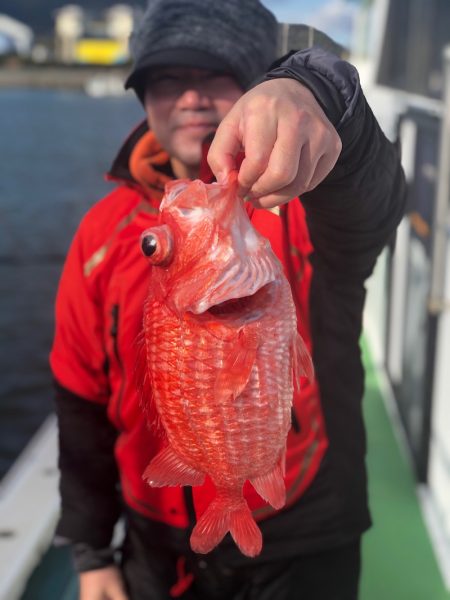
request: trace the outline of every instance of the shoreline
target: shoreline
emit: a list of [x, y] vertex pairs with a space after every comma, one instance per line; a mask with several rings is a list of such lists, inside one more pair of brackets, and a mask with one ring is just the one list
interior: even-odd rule
[[123, 65], [119, 67], [83, 66], [22, 66], [13, 68], [2, 65], [0, 69], [0, 90], [9, 89], [48, 89], [85, 91], [89, 85], [98, 80], [113, 84], [118, 94], [130, 68]]

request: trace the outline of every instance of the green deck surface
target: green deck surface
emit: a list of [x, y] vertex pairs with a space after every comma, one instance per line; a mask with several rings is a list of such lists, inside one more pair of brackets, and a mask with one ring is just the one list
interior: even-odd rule
[[365, 536], [363, 548], [363, 572], [359, 600], [450, 600], [450, 592], [446, 592], [423, 520], [415, 490], [415, 482], [410, 467], [400, 451], [392, 430], [392, 426], [385, 409], [375, 370], [371, 363], [369, 353], [365, 347], [364, 354], [366, 369], [366, 392], [364, 400], [364, 411], [368, 440], [369, 495], [374, 526]]
[[30, 579], [21, 600], [77, 600], [78, 594], [78, 588], [76, 579], [71, 565], [69, 548], [50, 548], [39, 565], [35, 570]]
[[[363, 547], [363, 569], [360, 593], [360, 600], [450, 600], [450, 593], [445, 590], [422, 517], [415, 491], [415, 484], [410, 467], [400, 451], [385, 409], [375, 370], [371, 363], [369, 353], [364, 346], [364, 358], [366, 366], [366, 393], [364, 401], [364, 409], [368, 438], [369, 495], [374, 525], [365, 537]], [[77, 600], [77, 585], [71, 568], [67, 549], [52, 548], [32, 575], [22, 600]]]

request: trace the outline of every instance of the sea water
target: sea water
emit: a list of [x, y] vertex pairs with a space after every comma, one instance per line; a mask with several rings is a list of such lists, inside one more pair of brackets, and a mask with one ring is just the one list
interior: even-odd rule
[[131, 129], [144, 118], [143, 110], [133, 95], [119, 97], [91, 98], [80, 92], [7, 90], [0, 92], [0, 478], [5, 472], [53, 408], [52, 387], [48, 359], [53, 333], [54, 298], [65, 255], [80, 219], [89, 207], [113, 188], [104, 181], [104, 173], [108, 170], [117, 151]]

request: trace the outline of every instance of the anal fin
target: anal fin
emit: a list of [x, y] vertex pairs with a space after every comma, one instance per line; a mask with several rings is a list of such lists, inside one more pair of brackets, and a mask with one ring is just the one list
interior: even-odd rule
[[263, 475], [251, 479], [250, 481], [253, 486], [259, 495], [270, 504], [273, 508], [278, 509], [282, 508], [285, 504], [286, 500], [286, 495], [285, 484], [283, 476], [281, 461], [276, 464], [273, 470]]
[[294, 379], [297, 390], [300, 390], [300, 377], [305, 376], [311, 384], [314, 380], [314, 368], [312, 358], [308, 349], [303, 339], [297, 331], [292, 342]]
[[173, 450], [169, 445], [156, 455], [149, 464], [143, 474], [143, 479], [147, 481], [149, 485], [153, 487], [176, 486], [178, 485], [183, 486], [187, 485], [194, 486], [203, 484], [205, 476], [205, 474], [186, 464]]

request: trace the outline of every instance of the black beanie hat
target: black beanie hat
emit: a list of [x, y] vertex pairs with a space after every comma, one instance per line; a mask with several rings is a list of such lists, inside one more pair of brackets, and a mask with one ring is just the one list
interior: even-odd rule
[[196, 68], [205, 68], [231, 73], [245, 91], [261, 75], [265, 72], [276, 57], [277, 31], [278, 24], [273, 14], [257, 0], [150, 0], [147, 10], [133, 32], [130, 41], [130, 46], [134, 67], [125, 84], [126, 89], [133, 88], [142, 101], [144, 91], [145, 73], [153, 67], [164, 66], [188, 66]]

